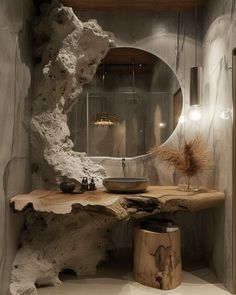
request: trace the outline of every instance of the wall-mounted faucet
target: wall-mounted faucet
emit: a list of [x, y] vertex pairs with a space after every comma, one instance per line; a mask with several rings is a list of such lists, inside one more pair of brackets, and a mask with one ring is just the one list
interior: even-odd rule
[[126, 170], [125, 172], [126, 168], [126, 159], [124, 158], [122, 158], [122, 164], [123, 176], [126, 177]]

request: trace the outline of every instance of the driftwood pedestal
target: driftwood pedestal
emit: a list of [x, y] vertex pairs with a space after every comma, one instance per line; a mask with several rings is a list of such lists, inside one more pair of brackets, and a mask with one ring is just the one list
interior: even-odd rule
[[180, 231], [177, 231], [169, 233], [161, 233], [144, 230], [137, 226], [134, 230], [134, 279], [140, 283], [152, 287], [164, 290], [174, 289], [181, 284], [181, 271], [182, 267], [181, 260], [181, 254]]

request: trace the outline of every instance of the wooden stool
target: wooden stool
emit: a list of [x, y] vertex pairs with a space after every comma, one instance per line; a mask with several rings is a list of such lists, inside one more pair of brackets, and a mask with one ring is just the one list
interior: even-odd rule
[[181, 258], [181, 253], [180, 230], [169, 233], [163, 233], [150, 231], [142, 229], [139, 227], [135, 227], [134, 232], [134, 277], [135, 281], [148, 286], [164, 290], [174, 289], [181, 284], [181, 271], [182, 267]]

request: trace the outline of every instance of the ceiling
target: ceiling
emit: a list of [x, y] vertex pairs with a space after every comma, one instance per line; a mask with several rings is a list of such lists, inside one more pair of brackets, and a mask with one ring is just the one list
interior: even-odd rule
[[64, 5], [72, 7], [77, 10], [112, 10], [135, 11], [178, 11], [185, 10], [193, 8], [197, 6], [202, 6], [206, 4], [207, 0], [60, 0]]
[[123, 47], [117, 48], [110, 49], [110, 50], [106, 56], [102, 61], [101, 65], [98, 67], [97, 72], [98, 75], [103, 74], [104, 70], [109, 72], [124, 73], [132, 73], [135, 66], [135, 73], [147, 73], [152, 72], [155, 66], [161, 60], [154, 55], [142, 50], [133, 48]]
[[138, 64], [153, 64], [157, 58], [157, 57], [143, 50], [133, 48], [125, 47], [118, 47], [120, 48], [116, 48], [110, 49], [110, 50], [106, 56], [103, 61], [104, 64], [111, 65], [121, 65], [119, 64], [126, 65], [132, 65], [133, 63]]

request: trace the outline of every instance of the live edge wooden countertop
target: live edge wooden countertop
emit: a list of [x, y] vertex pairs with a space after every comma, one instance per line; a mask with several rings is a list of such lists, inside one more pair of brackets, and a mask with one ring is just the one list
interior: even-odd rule
[[201, 189], [197, 192], [180, 191], [177, 186], [150, 186], [147, 193], [131, 194], [114, 194], [101, 189], [94, 191], [88, 191], [82, 194], [78, 194], [74, 193], [70, 194], [66, 194], [59, 191], [41, 190], [35, 190], [27, 194], [13, 196], [10, 201], [11, 204], [16, 211], [24, 211], [26, 208], [31, 207], [36, 211], [43, 212], [49, 212], [57, 214], [67, 214], [79, 209], [83, 208], [87, 210], [104, 211], [108, 211], [123, 218], [132, 215], [136, 217], [140, 217], [151, 214], [161, 212], [190, 211], [195, 211], [219, 206], [223, 204], [225, 199], [224, 193], [215, 190], [205, 189]]

